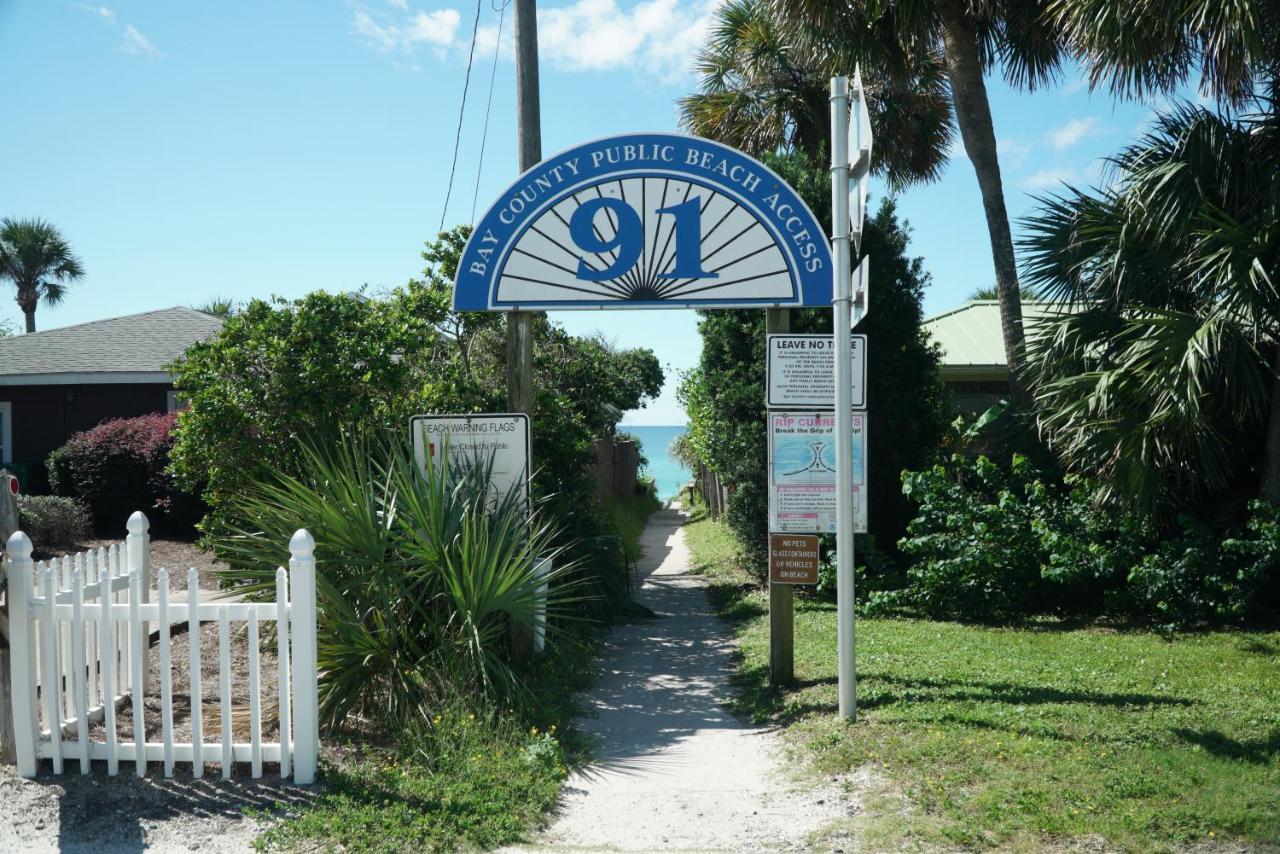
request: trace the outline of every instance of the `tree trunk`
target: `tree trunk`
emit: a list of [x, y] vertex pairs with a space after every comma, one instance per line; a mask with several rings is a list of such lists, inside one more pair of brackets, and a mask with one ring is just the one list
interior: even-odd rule
[[1277, 345], [1273, 363], [1274, 376], [1264, 450], [1264, 465], [1259, 493], [1262, 499], [1274, 505], [1280, 506], [1280, 345]]
[[1011, 404], [1021, 409], [1026, 400], [1021, 374], [1024, 339], [1018, 278], [997, 153], [997, 146], [976, 35], [962, 0], [939, 0], [937, 6], [941, 20], [947, 68], [955, 113], [965, 150], [973, 165], [981, 192], [988, 228], [995, 271], [1004, 347], [1008, 366]]
[[25, 318], [25, 329], [26, 333], [32, 333], [36, 331], [35, 318], [35, 306], [28, 307], [23, 306], [22, 310]]

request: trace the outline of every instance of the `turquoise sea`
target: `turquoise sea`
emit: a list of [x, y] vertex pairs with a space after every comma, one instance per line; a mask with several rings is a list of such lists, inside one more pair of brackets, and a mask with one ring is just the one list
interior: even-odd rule
[[622, 426], [618, 429], [635, 437], [641, 445], [640, 451], [648, 460], [648, 473], [655, 479], [658, 497], [665, 502], [675, 496], [681, 486], [685, 485], [692, 477], [690, 470], [674, 459], [669, 452], [670, 445], [679, 436], [686, 432], [685, 426]]

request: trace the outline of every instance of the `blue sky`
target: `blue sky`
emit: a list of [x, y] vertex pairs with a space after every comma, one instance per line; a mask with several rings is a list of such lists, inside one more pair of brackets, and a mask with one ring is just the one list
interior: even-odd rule
[[[236, 298], [396, 286], [421, 270], [420, 247], [440, 226], [475, 7], [446, 0], [324, 0], [198, 4], [155, 2], [68, 3], [57, 0], [0, 0], [0, 74], [6, 81], [6, 130], [0, 137], [0, 216], [43, 217], [57, 224], [82, 257], [88, 274], [61, 306], [37, 312], [40, 329], [226, 296]], [[615, 132], [676, 129], [676, 100], [695, 86], [688, 66], [716, 0], [544, 0], [540, 4], [543, 154]], [[1133, 138], [1147, 122], [1153, 107], [1090, 93], [1072, 68], [1059, 86], [1028, 96], [989, 80], [1010, 215], [1028, 213], [1032, 194], [1099, 179], [1100, 159]], [[926, 297], [926, 312], [943, 311], [994, 278], [981, 203], [971, 167], [959, 149], [941, 181], [903, 193], [899, 209], [913, 228], [912, 254], [922, 255], [934, 281]], [[479, 170], [478, 213], [515, 175], [514, 81], [509, 54], [510, 8], [505, 16], [484, 160], [479, 155], [499, 15], [489, 0], [481, 0], [481, 25], [448, 224], [470, 221]], [[622, 346], [651, 346], [670, 369], [668, 387], [660, 401], [626, 419], [635, 425], [683, 422], [673, 396], [677, 372], [697, 362], [696, 316], [686, 311], [557, 313], [572, 332], [602, 331]], [[0, 319], [18, 320], [17, 308], [7, 291], [0, 301]]]

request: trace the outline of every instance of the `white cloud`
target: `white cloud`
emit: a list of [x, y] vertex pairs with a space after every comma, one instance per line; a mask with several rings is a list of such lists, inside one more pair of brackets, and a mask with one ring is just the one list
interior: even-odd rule
[[438, 46], [447, 46], [452, 44], [460, 23], [460, 13], [453, 9], [442, 9], [431, 12], [418, 12], [413, 15], [405, 31], [405, 37], [409, 43], [422, 42]]
[[1066, 95], [1074, 95], [1086, 89], [1089, 85], [1089, 81], [1088, 77], [1085, 73], [1081, 72], [1073, 79], [1065, 83], [1060, 87], [1060, 91]]
[[1032, 151], [1032, 145], [1014, 139], [998, 139], [997, 144], [997, 151], [1003, 168], [1013, 171], [1017, 171], [1022, 169]]
[[[160, 59], [165, 55], [147, 37], [131, 24], [126, 24], [123, 30], [120, 47], [124, 52], [134, 55]], [[81, 3], [74, 3], [74, 7], [107, 22], [114, 29], [117, 25], [117, 17], [114, 9], [104, 6], [97, 6]]]
[[1053, 148], [1060, 151], [1076, 144], [1087, 136], [1097, 132], [1097, 120], [1094, 116], [1069, 120], [1063, 125], [1049, 131], [1047, 137]]
[[[692, 59], [703, 42], [713, 13], [722, 0], [641, 0], [623, 9], [617, 0], [574, 0], [566, 5], [541, 7], [538, 16], [539, 54], [544, 63], [559, 70], [588, 72], [627, 69], [668, 81], [684, 78], [692, 71]], [[386, 0], [397, 12], [390, 12], [356, 0], [352, 21], [354, 34], [370, 48], [381, 54], [411, 53], [422, 44], [433, 48], [442, 59], [448, 51], [466, 52], [470, 45], [464, 34], [458, 34], [463, 17], [457, 9], [445, 8], [432, 11], [411, 11], [407, 0]], [[490, 57], [497, 51], [506, 59], [513, 59], [512, 10], [508, 7], [499, 46], [497, 21], [487, 17], [476, 33], [477, 56]]]
[[1066, 167], [1039, 170], [1026, 177], [1021, 183], [1022, 188], [1031, 191], [1040, 191], [1052, 189], [1059, 189], [1064, 184], [1078, 183], [1081, 176], [1077, 169]]
[[97, 16], [113, 24], [116, 19], [116, 14], [115, 10], [104, 6], [98, 6], [82, 3], [77, 3], [73, 6], [82, 11]]
[[[416, 47], [423, 44], [438, 48], [447, 48], [453, 45], [461, 20], [460, 13], [455, 9], [449, 8], [409, 13], [394, 19], [384, 14], [371, 12], [364, 8], [356, 8], [353, 17], [353, 30], [370, 47], [379, 53], [410, 52]], [[393, 2], [394, 6], [407, 10], [407, 1], [403, 7]]]
[[124, 31], [121, 47], [127, 53], [155, 58], [161, 58], [164, 54], [144, 35], [132, 25], [126, 25]]
[[539, 48], [552, 65], [570, 71], [594, 71], [630, 68], [669, 80], [678, 79], [690, 73], [692, 59], [703, 42], [718, 0], [643, 0], [627, 9], [620, 8], [616, 0], [578, 0], [566, 6], [541, 8], [539, 16]]

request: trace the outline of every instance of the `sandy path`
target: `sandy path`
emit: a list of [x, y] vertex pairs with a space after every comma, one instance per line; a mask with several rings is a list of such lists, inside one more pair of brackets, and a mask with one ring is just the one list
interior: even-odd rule
[[689, 557], [681, 527], [684, 516], [670, 509], [653, 515], [644, 534], [641, 571], [645, 578], [640, 600], [660, 615], [659, 619], [614, 628], [603, 651], [603, 673], [583, 705], [593, 716], [582, 721], [582, 728], [598, 739], [595, 764], [571, 776], [558, 815], [538, 843], [556, 849], [739, 851], [794, 848], [838, 850], [850, 842], [846, 839], [814, 840], [811, 834], [833, 821], [852, 814], [856, 804], [838, 790], [796, 783], [784, 768], [776, 733], [741, 722], [723, 707], [731, 695], [729, 680], [735, 669], [731, 628], [712, 614], [702, 578], [689, 574]]

